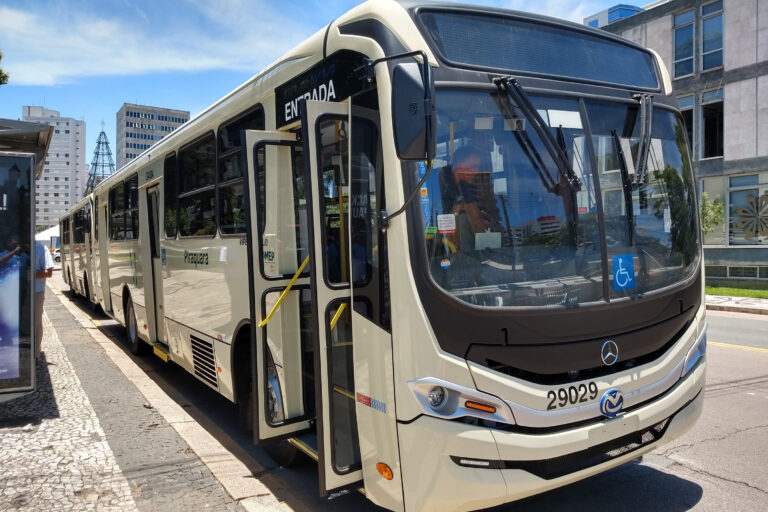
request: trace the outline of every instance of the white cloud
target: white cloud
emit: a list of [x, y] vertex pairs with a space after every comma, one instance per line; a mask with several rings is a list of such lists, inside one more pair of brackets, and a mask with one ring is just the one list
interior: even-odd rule
[[258, 71], [303, 38], [307, 37], [313, 30], [275, 12], [267, 13], [269, 7], [252, 2], [216, 0], [207, 2], [192, 2], [192, 8], [180, 9], [177, 3], [174, 18], [162, 17], [158, 20], [150, 20], [142, 9], [133, 4], [122, 11], [123, 18], [105, 18], [89, 14], [85, 5], [71, 2], [64, 19], [38, 10], [34, 12], [0, 6], [0, 47], [4, 51], [3, 68], [11, 75], [11, 83], [22, 85], [50, 85], [66, 83], [93, 76], [118, 75], [137, 75], [155, 72], [194, 71], [218, 69]]

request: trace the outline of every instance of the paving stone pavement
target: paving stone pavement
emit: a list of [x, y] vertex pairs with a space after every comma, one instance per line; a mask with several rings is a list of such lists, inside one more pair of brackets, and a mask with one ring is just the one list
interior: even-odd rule
[[57, 510], [90, 511], [187, 512], [191, 510], [242, 511], [243, 507], [231, 497], [191, 448], [157, 411], [153, 409], [133, 383], [121, 372], [91, 335], [49, 289], [45, 306], [42, 364], [37, 369], [37, 392], [0, 405], [0, 511], [40, 511]]
[[128, 482], [122, 474], [96, 414], [83, 388], [47, 315], [44, 315], [44, 353], [38, 365], [38, 389], [35, 393], [0, 406], [0, 510], [75, 510], [124, 511], [137, 510]]

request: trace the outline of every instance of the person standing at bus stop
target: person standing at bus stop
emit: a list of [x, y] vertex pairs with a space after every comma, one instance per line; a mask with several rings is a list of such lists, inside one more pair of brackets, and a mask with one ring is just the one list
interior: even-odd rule
[[42, 318], [45, 295], [45, 280], [52, 276], [53, 262], [49, 251], [42, 242], [37, 241], [35, 245], [35, 299], [34, 303], [35, 323], [35, 356], [36, 360], [40, 360], [41, 350], [41, 344], [43, 331]]

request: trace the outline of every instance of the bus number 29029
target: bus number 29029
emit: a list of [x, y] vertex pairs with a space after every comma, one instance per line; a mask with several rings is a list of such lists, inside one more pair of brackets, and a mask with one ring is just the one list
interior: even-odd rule
[[571, 386], [567, 388], [560, 388], [556, 390], [551, 390], [547, 392], [547, 397], [550, 401], [546, 410], [552, 410], [570, 405], [575, 405], [581, 403], [585, 403], [596, 398], [598, 394], [598, 388], [596, 382], [591, 382], [587, 385], [582, 383], [577, 386]]

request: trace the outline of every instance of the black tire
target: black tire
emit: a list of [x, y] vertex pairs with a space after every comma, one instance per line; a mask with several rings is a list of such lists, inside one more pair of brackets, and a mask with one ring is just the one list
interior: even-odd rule
[[238, 420], [240, 429], [248, 433], [253, 432], [254, 414], [254, 405], [253, 394], [250, 379], [247, 383], [243, 382], [238, 392], [237, 403]]
[[138, 329], [134, 307], [130, 298], [128, 298], [125, 310], [126, 331], [129, 343], [129, 347], [132, 354], [136, 355], [140, 355], [146, 352], [147, 345], [138, 337]]
[[283, 467], [292, 467], [307, 461], [308, 457], [296, 447], [287, 441], [278, 441], [271, 444], [266, 445], [265, 449], [269, 456], [279, 465]]
[[89, 282], [86, 275], [84, 279], [84, 285], [87, 304], [92, 312], [98, 312], [99, 304], [91, 299], [92, 292], [90, 291]]

